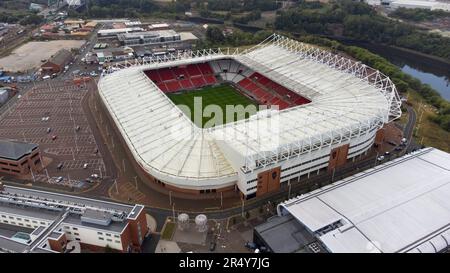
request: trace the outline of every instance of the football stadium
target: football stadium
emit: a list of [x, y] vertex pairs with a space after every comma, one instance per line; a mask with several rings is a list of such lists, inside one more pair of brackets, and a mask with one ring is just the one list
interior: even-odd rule
[[[383, 126], [401, 115], [401, 102], [395, 87], [390, 79], [378, 71], [361, 63], [279, 35], [274, 34], [255, 46], [245, 50], [215, 49], [187, 52], [161, 57], [147, 61], [126, 62], [110, 67], [98, 82], [99, 97], [137, 166], [146, 176], [146, 183], [157, 183], [168, 189], [193, 194], [230, 191], [240, 191], [243, 197], [249, 198], [278, 190], [281, 184], [293, 179], [300, 179], [314, 172], [330, 171], [365, 153], [383, 137]], [[213, 115], [219, 122], [209, 123]]]

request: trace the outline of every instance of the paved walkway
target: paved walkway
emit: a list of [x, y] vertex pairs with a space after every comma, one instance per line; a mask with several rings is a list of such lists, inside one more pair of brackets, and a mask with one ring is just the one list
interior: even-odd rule
[[146, 218], [147, 226], [151, 232], [152, 233], [154, 233], [155, 232], [157, 227], [157, 223], [156, 219], [152, 216], [148, 214], [146, 214]]
[[158, 241], [158, 245], [156, 247], [155, 253], [180, 253], [181, 251], [181, 250], [176, 242], [163, 240]]

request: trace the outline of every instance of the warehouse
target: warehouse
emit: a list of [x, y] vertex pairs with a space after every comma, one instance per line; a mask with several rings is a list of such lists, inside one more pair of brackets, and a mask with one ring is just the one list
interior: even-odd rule
[[173, 30], [161, 30], [159, 31], [155, 31], [139, 32], [119, 34], [118, 39], [122, 45], [127, 46], [147, 45], [156, 44], [161, 44], [174, 42], [182, 40], [179, 34]]
[[[358, 252], [385, 253], [402, 252], [417, 253], [446, 251], [449, 247], [450, 239], [450, 154], [444, 152], [434, 148], [425, 148], [329, 185], [279, 204], [277, 210], [280, 218], [292, 217], [296, 219], [300, 225], [297, 229], [289, 231], [293, 234], [306, 230], [315, 237], [315, 243], [328, 252], [339, 253]], [[261, 237], [260, 242], [270, 242], [271, 233], [266, 229], [256, 228], [257, 237]], [[291, 249], [287, 252], [297, 252], [298, 249]], [[276, 231], [273, 224], [272, 230]]]

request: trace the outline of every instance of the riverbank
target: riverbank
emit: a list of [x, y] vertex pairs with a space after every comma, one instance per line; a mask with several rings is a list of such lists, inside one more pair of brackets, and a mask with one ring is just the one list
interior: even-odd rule
[[[361, 47], [344, 45], [336, 41], [326, 39], [315, 36], [302, 37], [302, 41], [322, 47], [324, 47], [331, 51], [340, 51], [376, 69], [389, 76], [397, 86], [397, 88], [402, 95], [408, 98], [408, 102], [414, 109], [418, 116], [418, 122], [413, 135], [417, 143], [427, 146], [432, 146], [450, 152], [450, 131], [445, 130], [443, 126], [433, 121], [434, 117], [446, 117], [445, 112], [440, 113], [438, 109], [450, 104], [442, 98], [438, 92], [423, 84], [418, 80], [400, 70], [400, 68], [389, 62], [385, 59], [376, 54], [372, 53], [368, 50]], [[407, 118], [406, 113], [404, 113], [403, 120]]]
[[375, 44], [365, 41], [357, 40], [342, 36], [321, 36], [323, 35], [319, 36], [328, 39], [335, 40], [343, 44], [348, 45], [353, 45], [365, 48], [365, 45], [374, 46], [383, 46], [383, 47], [395, 49], [400, 51], [412, 54], [432, 60], [437, 62], [441, 62], [443, 64], [450, 65], [450, 60], [440, 57], [424, 53], [414, 50], [402, 47], [394, 46], [395, 45], [381, 44]]

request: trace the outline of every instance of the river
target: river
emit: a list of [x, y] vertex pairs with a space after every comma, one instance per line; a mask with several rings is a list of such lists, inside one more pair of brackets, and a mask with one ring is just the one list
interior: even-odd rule
[[429, 84], [433, 88], [440, 93], [442, 97], [449, 101], [450, 101], [450, 64], [424, 56], [410, 52], [405, 51], [387, 46], [361, 43], [356, 44], [352, 43], [353, 44], [367, 49], [374, 53], [386, 58], [387, 60], [401, 68], [402, 71], [418, 79], [423, 83]]

